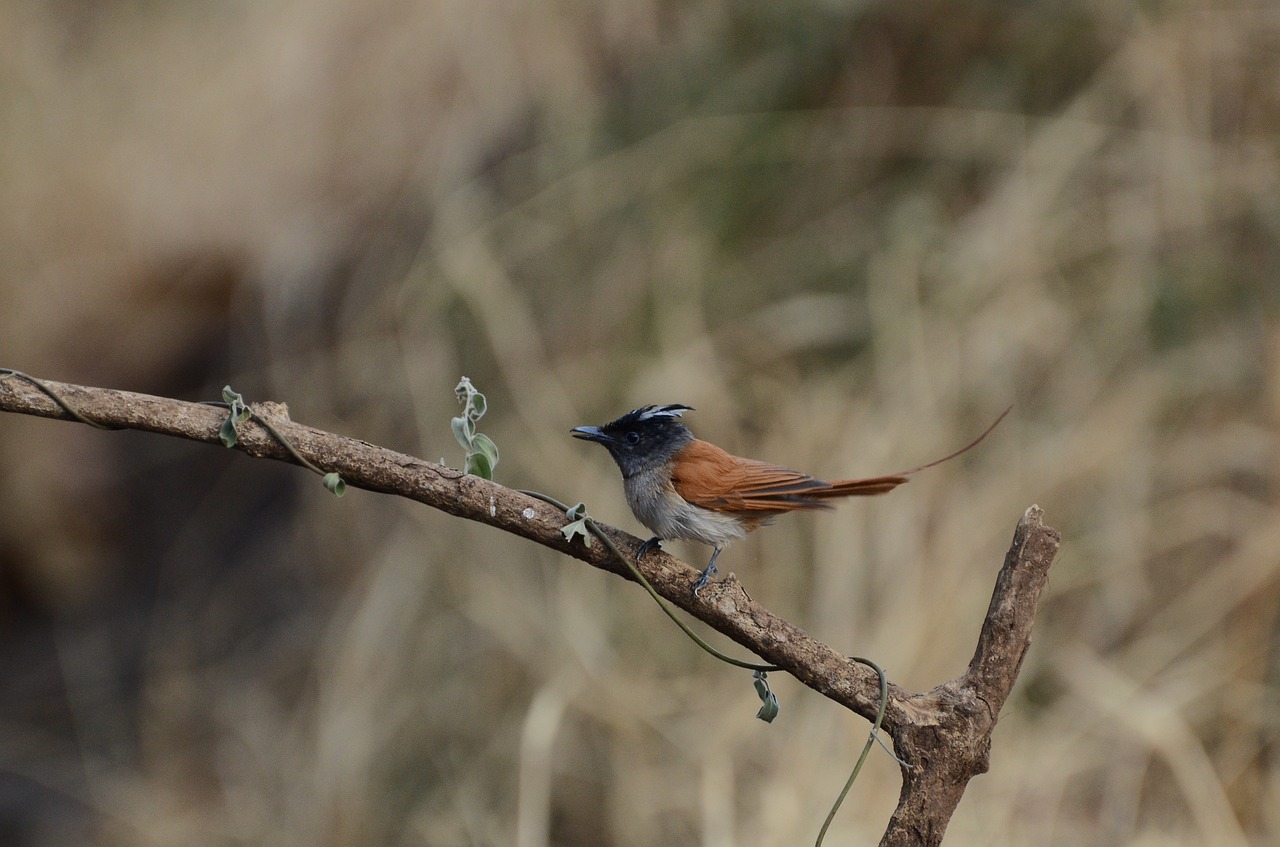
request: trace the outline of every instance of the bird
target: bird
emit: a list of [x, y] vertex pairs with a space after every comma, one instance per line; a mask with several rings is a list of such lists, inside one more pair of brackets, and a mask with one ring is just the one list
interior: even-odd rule
[[840, 497], [882, 495], [907, 482], [911, 475], [954, 458], [978, 445], [1013, 408], [1006, 409], [981, 435], [962, 448], [938, 460], [892, 474], [864, 478], [827, 481], [777, 464], [735, 456], [712, 443], [696, 438], [681, 418], [694, 408], [680, 403], [639, 407], [602, 426], [579, 426], [570, 430], [573, 437], [605, 446], [622, 474], [626, 500], [635, 517], [653, 534], [636, 552], [637, 562], [666, 540], [693, 540], [713, 548], [709, 562], [692, 586], [695, 598], [717, 571], [716, 561], [726, 546], [787, 512], [833, 508], [827, 501]]

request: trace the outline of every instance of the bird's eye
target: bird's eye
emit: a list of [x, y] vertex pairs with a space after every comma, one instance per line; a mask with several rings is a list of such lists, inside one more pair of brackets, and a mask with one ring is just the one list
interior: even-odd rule
[[625, 434], [624, 439], [627, 444], [634, 445], [640, 441], [640, 436], [638, 432], [634, 431], [630, 431]]

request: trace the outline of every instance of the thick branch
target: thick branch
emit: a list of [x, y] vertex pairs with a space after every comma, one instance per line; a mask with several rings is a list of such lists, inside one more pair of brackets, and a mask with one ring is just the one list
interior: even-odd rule
[[960, 683], [986, 703], [995, 720], [1012, 688], [1030, 643], [1030, 636], [1041, 593], [1047, 582], [1048, 572], [1060, 544], [1060, 536], [1043, 524], [1043, 510], [1033, 505], [1018, 524], [1012, 544], [998, 577], [974, 656]]
[[[476, 476], [361, 441], [293, 423], [284, 405], [254, 404], [253, 409], [271, 422], [304, 457], [324, 470], [338, 472], [349, 486], [408, 498], [453, 515], [490, 525], [533, 541], [631, 580], [631, 573], [599, 543], [587, 548], [580, 539], [567, 541], [560, 530], [567, 522], [564, 514], [541, 501]], [[694, 601], [690, 587], [700, 571], [665, 553], [654, 553], [643, 559], [643, 571], [658, 592], [671, 602], [771, 663], [786, 668], [807, 685], [871, 720], [877, 713], [879, 694], [875, 675], [749, 599], [733, 580], [720, 581]], [[146, 431], [219, 445], [218, 429], [228, 413], [218, 407], [143, 394], [41, 380], [86, 418], [108, 426]], [[18, 377], [0, 375], [0, 410], [66, 420], [66, 413], [34, 385]], [[262, 426], [246, 421], [235, 449], [255, 457], [295, 462], [289, 454]], [[601, 524], [622, 551], [635, 552], [640, 538]]]
[[960, 677], [900, 704], [902, 719], [891, 730], [899, 756], [914, 766], [903, 770], [903, 785], [898, 805], [880, 845], [938, 845], [970, 778], [988, 770], [991, 738], [1001, 708], [1009, 696], [1027, 649], [1039, 599], [1060, 543], [1058, 532], [1042, 524], [1043, 510], [1033, 504], [1020, 521], [1001, 570], [970, 668]]
[[[884, 722], [906, 767], [899, 804], [881, 844], [886, 845], [938, 845], [970, 777], [987, 771], [991, 731], [1010, 692], [1027, 649], [1038, 601], [1059, 543], [1057, 532], [1043, 525], [1041, 510], [1033, 505], [1021, 519], [999, 577], [972, 663], [961, 677], [920, 695], [892, 685]], [[456, 516], [490, 525], [533, 541], [629, 579], [632, 574], [601, 545], [588, 546], [564, 538], [565, 515], [541, 501], [489, 481], [364, 442], [292, 423], [283, 405], [268, 403], [254, 406], [307, 460], [325, 470], [339, 473], [349, 486], [406, 497]], [[879, 707], [876, 675], [751, 600], [732, 577], [707, 587], [696, 600], [689, 591], [698, 571], [665, 553], [654, 553], [643, 560], [644, 574], [663, 597], [769, 662], [784, 668], [807, 686], [871, 720]], [[228, 413], [216, 407], [141, 394], [44, 381], [87, 419], [115, 428], [135, 429], [217, 444], [218, 430]], [[69, 417], [43, 391], [21, 377], [0, 374], [0, 410], [60, 419]], [[288, 452], [264, 427], [246, 421], [236, 448], [251, 456], [295, 462]], [[603, 528], [623, 551], [634, 553], [641, 540], [612, 527]]]

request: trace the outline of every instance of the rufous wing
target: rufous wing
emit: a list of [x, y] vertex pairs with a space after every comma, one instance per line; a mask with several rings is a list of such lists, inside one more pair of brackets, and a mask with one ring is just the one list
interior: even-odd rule
[[905, 475], [892, 475], [859, 480], [844, 480], [830, 483], [782, 466], [736, 457], [708, 442], [694, 440], [676, 457], [672, 474], [673, 487], [682, 498], [697, 506], [721, 511], [775, 513], [805, 509], [830, 508], [823, 500], [834, 497], [875, 495], [887, 492], [908, 480]]
[[910, 475], [953, 459], [977, 446], [1011, 412], [1012, 406], [1005, 410], [985, 431], [967, 445], [942, 458], [898, 473], [876, 477], [827, 482], [788, 468], [734, 456], [708, 442], [693, 440], [676, 457], [672, 474], [674, 489], [686, 501], [704, 508], [735, 512], [757, 513], [765, 520], [769, 514], [802, 509], [830, 508], [823, 501], [830, 498], [884, 494], [908, 481]]

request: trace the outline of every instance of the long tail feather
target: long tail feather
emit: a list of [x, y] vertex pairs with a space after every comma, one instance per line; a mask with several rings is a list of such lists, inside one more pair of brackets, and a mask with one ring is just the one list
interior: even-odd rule
[[967, 445], [944, 457], [899, 473], [898, 475], [905, 476], [936, 466], [959, 456], [979, 445], [1003, 420], [1012, 410], [1012, 404], [1002, 412], [989, 427]]
[[827, 498], [849, 496], [868, 496], [886, 493], [908, 481], [908, 476], [898, 474], [862, 479], [832, 481], [829, 488], [819, 489], [804, 493], [806, 497], [819, 498]]
[[999, 415], [994, 422], [975, 439], [963, 447], [944, 457], [895, 474], [863, 479], [843, 480], [832, 481], [829, 488], [805, 492], [805, 497], [816, 498], [823, 498], [849, 496], [868, 496], [886, 493], [908, 481], [909, 476], [919, 471], [934, 467], [957, 457], [979, 445], [1011, 411], [1014, 406], [1010, 406]]

